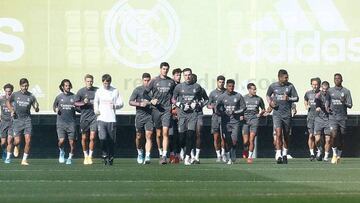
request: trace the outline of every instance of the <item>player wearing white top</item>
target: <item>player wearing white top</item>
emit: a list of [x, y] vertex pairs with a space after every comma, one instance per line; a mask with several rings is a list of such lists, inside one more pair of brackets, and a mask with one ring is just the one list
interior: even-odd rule
[[120, 96], [118, 90], [110, 85], [112, 80], [111, 76], [108, 73], [102, 76], [103, 87], [98, 89], [95, 94], [94, 103], [94, 111], [97, 116], [98, 126], [98, 131], [100, 143], [102, 151], [102, 155], [105, 165], [112, 165], [114, 156], [114, 148], [116, 140], [116, 117], [115, 110], [123, 107], [123, 101]]

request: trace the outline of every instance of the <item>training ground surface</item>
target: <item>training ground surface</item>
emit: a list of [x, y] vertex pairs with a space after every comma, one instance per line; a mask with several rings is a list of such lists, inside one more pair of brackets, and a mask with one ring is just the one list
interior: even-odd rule
[[243, 159], [237, 160], [237, 164], [229, 165], [215, 163], [215, 159], [201, 159], [201, 164], [188, 166], [180, 165], [159, 165], [157, 159], [153, 159], [151, 165], [137, 165], [135, 159], [115, 159], [114, 166], [104, 166], [98, 158], [92, 166], [84, 166], [81, 159], [74, 160], [72, 165], [58, 164], [56, 159], [29, 159], [30, 166], [20, 166], [20, 159], [16, 159], [10, 164], [0, 163], [0, 202], [103, 202], [165, 202], [169, 203], [182, 202], [277, 202], [327, 202], [360, 202], [360, 158], [343, 158], [338, 166], [323, 162], [311, 162], [306, 159], [297, 159], [289, 160], [289, 165], [276, 165], [274, 159], [255, 159], [252, 165], [246, 164]]

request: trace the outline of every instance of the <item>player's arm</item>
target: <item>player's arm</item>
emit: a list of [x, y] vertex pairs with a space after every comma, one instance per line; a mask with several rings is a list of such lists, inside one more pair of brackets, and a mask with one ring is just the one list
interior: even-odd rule
[[315, 108], [317, 112], [320, 112], [321, 110], [321, 108], [323, 104], [322, 103], [321, 96], [319, 95], [321, 93], [316, 94], [314, 102], [315, 102]]
[[289, 97], [288, 96], [288, 101], [294, 102], [298, 102], [299, 98], [296, 90], [294, 86], [292, 85], [291, 91]]
[[209, 101], [207, 105], [207, 108], [210, 109], [214, 109], [215, 107], [215, 102], [216, 102], [212, 93], [210, 93], [209, 97]]
[[59, 97], [57, 96], [54, 101], [53, 104], [53, 111], [59, 115], [60, 115], [61, 111], [61, 109], [59, 105]]
[[244, 113], [244, 112], [246, 109], [246, 104], [244, 98], [243, 99], [242, 95], [239, 94], [239, 102], [238, 100], [239, 104], [239, 108], [233, 112], [235, 113], [233, 114], [240, 114]]
[[33, 96], [32, 108], [33, 107], [35, 111], [35, 112], [39, 112], [39, 104], [35, 96]]
[[115, 100], [114, 107], [115, 109], [119, 109], [123, 108], [124, 104], [124, 103], [121, 96], [120, 95], [119, 91], [117, 89], [115, 95]]
[[13, 93], [7, 101], [6, 99], [6, 105], [10, 112], [11, 112], [11, 116], [13, 117], [15, 115], [13, 103], [15, 99], [14, 95]]
[[98, 89], [95, 93], [94, 102], [94, 111], [96, 115], [100, 115], [99, 106], [100, 101], [99, 96], [100, 92], [99, 94], [99, 90]]
[[350, 91], [347, 91], [346, 95], [345, 93], [345, 100], [344, 104], [347, 108], [351, 109], [353, 105], [352, 100], [351, 94]]
[[271, 112], [274, 107], [275, 109], [275, 104], [276, 106], [274, 99], [272, 97], [274, 90], [272, 86], [270, 85], [267, 91], [266, 95], [266, 99], [269, 105], [269, 110], [267, 110]]
[[224, 114], [225, 109], [223, 108], [222, 108], [224, 104], [223, 103], [223, 97], [221, 94], [217, 99], [215, 103], [215, 105], [214, 110], [216, 114], [220, 115]]
[[176, 107], [181, 108], [183, 105], [179, 99], [179, 91], [180, 93], [179, 89], [179, 85], [177, 85], [174, 90], [173, 93], [171, 100], [171, 103], [176, 106]]
[[200, 106], [202, 107], [206, 106], [209, 102], [209, 98], [207, 94], [205, 89], [203, 88], [201, 88], [201, 92], [202, 100], [200, 102]]
[[307, 95], [307, 93], [305, 93], [304, 98], [304, 105], [306, 110], [308, 110], [310, 107], [309, 103], [309, 99]]
[[149, 98], [149, 100], [153, 106], [157, 105], [158, 101], [158, 99], [154, 98], [153, 89], [154, 91], [154, 85], [156, 78], [152, 78], [149, 83], [145, 88], [144, 94], [144, 98]]
[[80, 107], [84, 106], [88, 103], [88, 99], [86, 97], [83, 101], [82, 97], [81, 93], [82, 94], [80, 90], [79, 90], [76, 95], [75, 97], [75, 101], [74, 106], [76, 107]]
[[265, 109], [265, 105], [263, 100], [260, 96], [259, 107], [260, 107], [260, 111], [258, 117], [264, 116], [265, 112], [266, 113]]

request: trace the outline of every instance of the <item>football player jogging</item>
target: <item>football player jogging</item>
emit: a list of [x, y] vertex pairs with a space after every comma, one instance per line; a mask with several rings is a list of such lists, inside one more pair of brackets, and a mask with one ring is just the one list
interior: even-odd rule
[[[170, 159], [170, 163], [177, 164], [180, 162], [180, 148], [178, 128], [178, 124], [177, 107], [173, 104], [172, 103], [171, 118], [171, 124], [169, 130], [169, 139]], [[182, 70], [179, 68], [177, 68], [172, 71], [173, 79], [176, 85], [180, 84], [181, 80], [181, 76]]]
[[[248, 147], [248, 153], [243, 153], [244, 156], [244, 154], [248, 154], [247, 161], [249, 164], [253, 163], [254, 142], [258, 127], [259, 123], [259, 118], [265, 114], [265, 106], [264, 102], [262, 98], [256, 95], [256, 91], [257, 91], [256, 87], [254, 83], [250, 83], [247, 85], [248, 93], [248, 94], [244, 96], [245, 103], [246, 105], [246, 109], [243, 116], [240, 117], [240, 120], [244, 120], [244, 124], [242, 128], [243, 141], [244, 145], [244, 151], [245, 149], [246, 151]], [[261, 109], [259, 112], [259, 108]]]
[[[198, 117], [196, 129], [196, 143], [195, 147], [197, 148], [193, 148], [191, 152], [191, 160], [192, 160], [194, 164], [200, 164], [199, 155], [200, 157], [201, 145], [201, 135], [203, 128], [203, 119], [204, 115], [202, 106], [207, 105], [209, 98], [207, 95], [206, 91], [204, 88], [200, 88], [202, 89], [201, 95], [201, 99], [202, 107], [199, 106], [198, 105], [198, 109], [195, 111], [198, 111]], [[196, 74], [192, 74], [192, 78], [194, 83], [197, 83], [197, 76]]]
[[216, 110], [216, 99], [227, 90], [224, 88], [225, 82], [225, 77], [221, 75], [217, 77], [217, 85], [216, 89], [209, 93], [209, 102], [207, 106], [208, 109], [212, 109], [213, 113], [212, 112], [211, 123], [211, 133], [213, 134], [214, 144], [214, 148], [216, 152], [217, 157], [216, 162], [221, 162], [222, 158], [225, 158], [225, 145], [223, 137], [220, 132], [221, 128], [221, 117], [217, 114]]
[[[8, 151], [11, 156], [11, 144], [13, 140], [12, 136], [12, 121], [11, 114], [6, 104], [6, 102], [10, 97], [13, 91], [14, 87], [10, 84], [6, 84], [3, 88], [5, 93], [4, 95], [0, 97], [0, 102], [1, 108], [0, 115], [1, 113], [0, 120], [0, 134], [1, 140], [2, 156], [2, 160], [5, 161], [7, 156]], [[7, 143], [10, 143], [9, 147], [10, 147], [8, 150], [7, 147]]]
[[325, 153], [324, 158], [323, 160], [327, 162], [328, 161], [329, 153], [331, 145], [330, 126], [329, 126], [330, 100], [330, 96], [328, 92], [329, 87], [329, 83], [327, 81], [323, 81], [321, 85], [321, 90], [320, 92], [316, 94], [315, 99], [316, 106], [315, 123], [314, 131], [315, 135], [315, 144], [320, 150], [316, 157], [317, 160], [320, 161], [322, 160], [321, 154], [323, 153], [321, 151], [322, 147], [318, 145], [320, 145], [320, 140], [323, 133], [325, 136]]
[[102, 153], [102, 157], [105, 165], [113, 165], [114, 155], [114, 149], [116, 141], [116, 110], [123, 108], [123, 101], [118, 91], [115, 87], [111, 86], [112, 79], [109, 74], [103, 74], [102, 79], [103, 86], [96, 91], [94, 101], [94, 111], [97, 116], [98, 128], [98, 132]]
[[292, 114], [291, 109], [293, 103], [299, 100], [297, 92], [293, 84], [287, 81], [289, 77], [286, 70], [282, 69], [278, 71], [278, 82], [273, 83], [269, 87], [266, 94], [269, 105], [273, 110], [272, 119], [273, 117], [273, 124], [276, 134], [276, 151], [275, 156], [278, 164], [287, 164], [287, 153], [289, 146], [289, 138], [291, 126], [291, 122]]
[[150, 95], [152, 105], [154, 105], [153, 112], [153, 120], [156, 128], [157, 128], [156, 132], [158, 137], [162, 136], [162, 145], [163, 149], [161, 153], [159, 143], [158, 141], [158, 146], [161, 157], [159, 161], [160, 164], [167, 164], [167, 156], [169, 141], [169, 136], [168, 138], [170, 123], [171, 125], [171, 107], [172, 109], [171, 100], [175, 84], [174, 80], [167, 76], [170, 66], [167, 62], [160, 63], [160, 75], [151, 80], [149, 84], [146, 88], [145, 94]]
[[[20, 91], [15, 92], [12, 94], [7, 102], [8, 109], [10, 110], [13, 121], [14, 153], [15, 158], [19, 153], [18, 147], [20, 144], [20, 136], [24, 134], [25, 140], [25, 144], [23, 157], [20, 165], [29, 165], [27, 159], [29, 155], [30, 151], [30, 147], [32, 131], [32, 123], [30, 110], [32, 106], [36, 112], [39, 112], [39, 105], [35, 97], [32, 93], [28, 91], [29, 86], [29, 82], [26, 78], [22, 78], [19, 82], [20, 86]], [[10, 163], [10, 157], [8, 153], [5, 163]]]
[[204, 106], [201, 102], [202, 95], [202, 90], [201, 86], [193, 81], [192, 76], [192, 71], [190, 68], [186, 68], [183, 70], [184, 82], [179, 84], [175, 88], [173, 96], [172, 101], [179, 109], [178, 115], [179, 121], [179, 127], [180, 143], [184, 143], [184, 139], [186, 138], [186, 146], [184, 164], [187, 165], [191, 165], [190, 155], [193, 148], [195, 148], [196, 130], [196, 126], [198, 114], [198, 109]]
[[353, 107], [352, 99], [350, 91], [346, 88], [342, 86], [343, 79], [341, 73], [335, 73], [334, 76], [334, 82], [335, 86], [329, 89], [329, 94], [331, 98], [330, 109], [331, 110], [329, 118], [330, 127], [332, 139], [333, 143], [332, 144], [333, 155], [331, 163], [335, 164], [339, 162], [342, 153], [343, 143], [343, 139], [346, 134], [347, 113], [347, 109]]
[[[150, 98], [144, 94], [146, 86], [148, 85], [151, 79], [151, 75], [148, 73], [143, 73], [142, 78], [142, 85], [135, 88], [130, 97], [129, 101], [129, 105], [136, 107], [135, 125], [136, 131], [136, 136], [135, 141], [138, 154], [137, 161], [138, 164], [150, 164], [150, 154], [152, 146], [152, 134], [154, 126], [152, 121], [151, 108]], [[145, 156], [144, 158], [143, 142], [145, 136], [146, 141], [145, 146]]]
[[236, 148], [239, 134], [240, 130], [240, 118], [243, 114], [246, 109], [246, 105], [244, 99], [240, 93], [234, 91], [235, 85], [235, 81], [229, 78], [226, 82], [226, 92], [218, 97], [216, 103], [216, 107], [217, 111], [221, 116], [221, 123], [222, 131], [225, 141], [225, 152], [226, 156], [227, 164], [233, 164], [236, 160]]
[[[310, 161], [314, 161], [315, 159], [315, 152], [314, 154], [315, 146], [315, 139], [314, 134], [315, 118], [316, 110], [315, 95], [319, 93], [320, 89], [320, 85], [321, 81], [320, 78], [312, 78], [311, 81], [311, 85], [312, 89], [306, 92], [304, 96], [304, 101], [305, 109], [308, 110], [307, 117], [307, 127], [309, 136], [308, 137], [308, 145], [310, 153]], [[319, 148], [317, 155], [318, 157], [321, 150]]]
[[97, 130], [97, 125], [96, 116], [94, 111], [94, 107], [93, 102], [94, 104], [95, 93], [98, 88], [93, 86], [93, 81], [94, 79], [92, 75], [88, 74], [84, 77], [85, 86], [79, 90], [76, 95], [76, 99], [75, 106], [80, 108], [81, 112], [80, 121], [81, 141], [84, 158], [83, 164], [86, 165], [93, 163], [92, 159], [95, 146], [95, 142]]
[[58, 140], [59, 154], [59, 163], [65, 163], [65, 152], [64, 148], [65, 138], [67, 137], [69, 142], [70, 148], [70, 152], [65, 164], [69, 165], [72, 164], [72, 158], [74, 154], [75, 150], [76, 132], [75, 104], [76, 96], [71, 92], [72, 86], [70, 80], [64, 78], [59, 86], [61, 93], [55, 99], [53, 105], [53, 109], [56, 114], [57, 112], [57, 119], [56, 123]]

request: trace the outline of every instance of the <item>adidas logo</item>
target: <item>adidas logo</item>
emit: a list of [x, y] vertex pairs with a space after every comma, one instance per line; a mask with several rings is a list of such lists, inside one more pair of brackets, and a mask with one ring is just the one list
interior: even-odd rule
[[332, 63], [348, 61], [356, 62], [360, 62], [360, 37], [348, 37], [351, 30], [349, 28], [341, 14], [332, 0], [279, 0], [272, 6], [273, 10], [264, 14], [261, 19], [251, 24], [250, 30], [256, 33], [256, 37], [244, 38], [239, 42], [237, 51], [239, 59], [244, 62], [263, 61], [274, 63], [318, 62], [323, 62]]
[[37, 98], [41, 98], [45, 96], [39, 85], [35, 85], [31, 90], [31, 93]]

